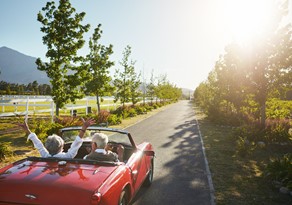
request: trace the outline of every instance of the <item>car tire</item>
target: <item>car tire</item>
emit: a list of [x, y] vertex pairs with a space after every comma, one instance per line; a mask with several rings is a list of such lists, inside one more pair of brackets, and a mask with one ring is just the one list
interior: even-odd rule
[[152, 184], [153, 180], [154, 168], [154, 161], [152, 158], [151, 162], [150, 169], [147, 176], [146, 177], [145, 181], [144, 182], [144, 186], [148, 187]]
[[118, 205], [127, 205], [128, 204], [126, 191], [124, 190], [123, 190], [120, 195], [120, 197]]

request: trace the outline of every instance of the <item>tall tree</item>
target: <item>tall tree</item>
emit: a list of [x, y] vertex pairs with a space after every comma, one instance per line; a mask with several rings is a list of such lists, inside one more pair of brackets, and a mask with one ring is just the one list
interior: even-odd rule
[[120, 100], [124, 108], [125, 103], [132, 101], [133, 104], [137, 103], [137, 98], [139, 94], [138, 88], [141, 83], [139, 79], [139, 75], [136, 74], [134, 65], [135, 61], [129, 59], [131, 54], [131, 47], [128, 45], [125, 49], [123, 53], [123, 58], [120, 64], [123, 68], [123, 70], [122, 71], [118, 69], [116, 71], [115, 75], [114, 86], [116, 87], [115, 100], [116, 101]]
[[84, 82], [84, 78], [87, 74], [83, 66], [73, 66], [81, 62], [82, 58], [77, 55], [78, 50], [83, 47], [85, 42], [83, 39], [83, 34], [88, 31], [90, 26], [89, 24], [83, 25], [81, 24], [86, 12], [76, 13], [76, 9], [71, 6], [70, 0], [60, 0], [57, 8], [54, 1], [48, 2], [44, 8], [38, 13], [37, 20], [42, 23], [41, 31], [46, 34], [43, 37], [43, 42], [48, 48], [46, 55], [50, 62], [46, 63], [42, 62], [39, 57], [36, 62], [39, 70], [45, 71], [50, 79], [50, 83], [52, 84], [52, 95], [54, 102], [56, 105], [56, 115], [59, 116], [59, 108], [61, 108], [70, 101], [75, 102], [75, 100], [84, 96], [83, 92], [80, 90], [81, 86]]
[[115, 64], [108, 59], [113, 52], [113, 47], [114, 46], [110, 45], [106, 47], [98, 42], [101, 37], [102, 32], [101, 27], [101, 23], [95, 29], [92, 37], [90, 38], [89, 43], [90, 52], [87, 56], [87, 60], [89, 64], [89, 70], [88, 74], [89, 74], [91, 80], [86, 83], [86, 88], [87, 92], [95, 94], [97, 102], [97, 109], [100, 114], [100, 101], [100, 97], [104, 96], [108, 94], [114, 90], [114, 87], [110, 84], [111, 80], [109, 73], [109, 68]]
[[269, 30], [266, 30], [265, 35], [263, 36], [254, 43], [251, 50], [251, 54], [246, 61], [251, 63], [250, 64], [248, 71], [246, 75], [250, 83], [250, 91], [254, 94], [256, 102], [260, 105], [261, 120], [261, 125], [264, 126], [266, 118], [266, 103], [269, 93], [274, 90], [287, 83], [291, 85], [291, 81], [286, 81], [290, 78], [285, 78], [286, 74], [291, 73], [291, 49], [292, 45], [291, 36], [291, 26], [290, 24], [283, 26], [281, 25], [283, 17], [288, 14], [288, 1], [286, 1], [279, 6], [275, 6], [275, 11], [272, 17], [273, 21], [271, 21]]
[[155, 93], [155, 84], [154, 71], [152, 70], [149, 84], [147, 86], [147, 95], [150, 99], [151, 104], [152, 104], [154, 99]]

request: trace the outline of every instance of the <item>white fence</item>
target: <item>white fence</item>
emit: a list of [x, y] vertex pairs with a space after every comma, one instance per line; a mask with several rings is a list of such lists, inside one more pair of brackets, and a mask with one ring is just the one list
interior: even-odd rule
[[[38, 113], [42, 113], [46, 112], [46, 113], [50, 112], [53, 119], [54, 115], [55, 105], [51, 96], [1, 96], [0, 99], [0, 105], [2, 108], [2, 112], [0, 112], [0, 117], [17, 116], [26, 115], [26, 114], [30, 115]], [[88, 114], [89, 101], [96, 100], [96, 97], [86, 97], [80, 100], [81, 101], [86, 101], [86, 105], [82, 104], [83, 105], [73, 104], [67, 104], [63, 110], [70, 110], [71, 114], [73, 114], [73, 111], [77, 109], [85, 109], [86, 114]], [[10, 106], [14, 107], [14, 112], [5, 112], [5, 108], [6, 106]], [[104, 104], [100, 106], [118, 106], [118, 104]], [[22, 107], [20, 106], [25, 107], [25, 111], [18, 111], [18, 107]], [[113, 100], [113, 97], [102, 97], [105, 99], [109, 100]], [[36, 107], [49, 107], [46, 109], [36, 109]], [[39, 102], [43, 102], [46, 104], [39, 104]], [[29, 109], [32, 106], [33, 110]]]

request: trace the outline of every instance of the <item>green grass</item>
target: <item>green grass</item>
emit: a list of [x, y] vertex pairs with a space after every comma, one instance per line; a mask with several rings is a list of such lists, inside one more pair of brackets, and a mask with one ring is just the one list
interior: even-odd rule
[[263, 171], [268, 162], [271, 157], [275, 156], [284, 151], [279, 148], [272, 147], [268, 147], [260, 149], [258, 148], [254, 150], [248, 155], [244, 157], [239, 156], [236, 151], [236, 138], [234, 135], [234, 128], [230, 127], [217, 126], [208, 121], [202, 113], [196, 108], [196, 116], [199, 122], [201, 132], [211, 173], [215, 191], [216, 204], [219, 205], [270, 205], [284, 205], [292, 204], [292, 196], [280, 194], [278, 190], [273, 187], [270, 182], [263, 177]]

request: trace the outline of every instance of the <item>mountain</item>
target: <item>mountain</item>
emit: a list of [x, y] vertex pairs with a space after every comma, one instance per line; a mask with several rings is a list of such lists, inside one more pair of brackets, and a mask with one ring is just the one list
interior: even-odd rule
[[[15, 50], [9, 48], [5, 47], [0, 47], [0, 81], [3, 81], [11, 83], [22, 84], [27, 84], [36, 81], [40, 84], [50, 84], [49, 79], [44, 71], [38, 70], [35, 62], [37, 58], [26, 55], [19, 52]], [[186, 88], [182, 88], [183, 95], [188, 96], [193, 95], [193, 90], [191, 90]]]
[[32, 81], [37, 81], [39, 85], [40, 84], [49, 84], [49, 79], [44, 71], [37, 70], [37, 66], [35, 62], [37, 58], [29, 56], [28, 56], [17, 51], [6, 47], [0, 47], [0, 81], [3, 81], [11, 83], [22, 84], [26, 84], [34, 82]]

